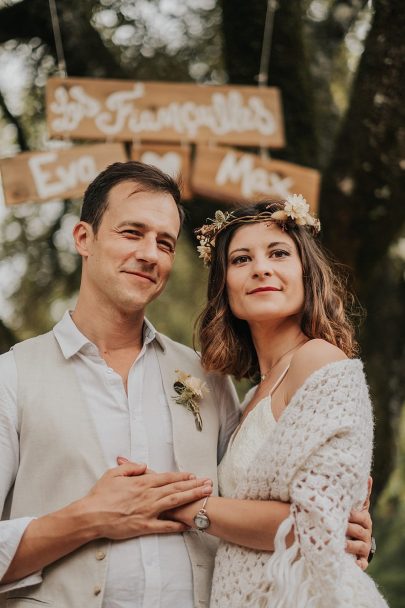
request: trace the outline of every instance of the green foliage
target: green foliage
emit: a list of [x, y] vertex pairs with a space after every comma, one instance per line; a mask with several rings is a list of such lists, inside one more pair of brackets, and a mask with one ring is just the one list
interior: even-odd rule
[[402, 414], [398, 422], [399, 436], [397, 451], [397, 465], [390, 477], [388, 484], [377, 506], [375, 517], [375, 532], [377, 543], [377, 552], [369, 568], [369, 573], [376, 581], [385, 595], [390, 608], [405, 608], [405, 579], [404, 575], [405, 569], [405, 405], [402, 409]]
[[4, 268], [2, 276], [4, 284], [3, 298], [8, 296], [10, 307], [8, 321], [20, 339], [47, 331], [58, 318], [78, 289], [80, 276], [80, 261], [74, 249], [71, 228], [77, 220], [78, 208], [78, 200], [74, 205], [70, 200], [63, 203], [49, 203], [42, 205], [24, 205], [14, 210], [1, 225], [0, 258], [7, 259], [7, 264]]

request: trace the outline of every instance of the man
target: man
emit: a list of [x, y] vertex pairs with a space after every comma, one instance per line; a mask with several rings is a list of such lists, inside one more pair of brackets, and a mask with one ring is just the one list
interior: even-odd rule
[[[237, 422], [238, 414], [234, 390], [227, 380], [204, 374], [193, 351], [157, 333], [144, 317], [146, 305], [163, 291], [173, 264], [175, 247], [182, 219], [177, 184], [158, 170], [133, 161], [111, 165], [94, 180], [85, 193], [81, 218], [74, 230], [75, 245], [82, 258], [82, 278], [77, 304], [72, 314], [67, 313], [51, 332], [15, 346], [13, 351], [0, 357], [0, 500], [6, 505], [0, 529], [0, 579], [10, 607], [19, 608], [44, 604], [61, 608], [82, 608], [89, 605], [99, 608], [176, 607], [207, 606], [215, 545], [213, 538], [195, 531], [182, 535], [185, 526], [161, 519], [161, 514], [175, 506], [202, 499], [217, 489], [216, 465]], [[193, 414], [176, 401], [175, 385], [182, 371], [207, 383], [208, 388], [199, 404], [203, 428], [198, 431]], [[156, 471], [176, 471], [172, 473], [152, 473], [145, 468]]]

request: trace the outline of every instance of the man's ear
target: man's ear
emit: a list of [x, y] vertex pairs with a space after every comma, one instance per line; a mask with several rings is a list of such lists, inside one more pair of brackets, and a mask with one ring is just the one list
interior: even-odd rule
[[73, 230], [73, 234], [75, 245], [77, 251], [83, 258], [87, 258], [91, 253], [91, 246], [95, 238], [92, 226], [88, 223], [83, 221], [79, 221], [75, 226]]

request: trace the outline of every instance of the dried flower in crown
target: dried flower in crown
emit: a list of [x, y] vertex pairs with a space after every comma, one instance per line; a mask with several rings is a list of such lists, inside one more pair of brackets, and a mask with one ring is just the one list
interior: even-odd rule
[[[195, 231], [199, 243], [197, 250], [205, 265], [209, 267], [212, 257], [212, 251], [215, 246], [216, 237], [224, 228], [234, 223], [270, 222], [274, 221], [280, 223], [283, 228], [287, 228], [294, 225], [301, 226], [307, 226], [313, 234], [317, 234], [320, 230], [320, 221], [309, 213], [309, 206], [305, 198], [300, 194], [292, 194], [287, 197], [284, 204], [284, 208], [274, 212], [266, 211], [254, 216], [235, 217], [233, 212], [228, 212], [216, 211], [214, 219], [209, 219], [207, 223]], [[267, 208], [272, 208], [270, 203]]]
[[297, 225], [310, 227], [315, 234], [320, 231], [320, 220], [310, 215], [309, 206], [306, 200], [301, 194], [294, 194], [288, 196], [284, 205], [284, 209], [272, 213], [271, 216], [272, 220], [283, 222], [292, 221]]
[[217, 210], [213, 219], [207, 220], [211, 223], [203, 225], [203, 226], [195, 231], [199, 244], [196, 249], [199, 253], [199, 257], [203, 259], [206, 266], [211, 262], [211, 255], [212, 249], [215, 245], [215, 238], [218, 233], [235, 218], [232, 212], [224, 212]]

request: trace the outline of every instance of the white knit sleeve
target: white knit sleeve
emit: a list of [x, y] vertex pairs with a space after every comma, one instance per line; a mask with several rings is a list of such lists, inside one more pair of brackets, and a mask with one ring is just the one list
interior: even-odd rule
[[345, 536], [350, 510], [354, 504], [356, 495], [360, 487], [366, 488], [368, 471], [358, 469], [362, 454], [357, 454], [348, 435], [333, 437], [313, 455], [308, 460], [295, 476], [291, 484], [291, 511], [299, 552], [298, 556], [303, 562], [309, 598], [316, 598], [315, 605], [321, 607], [350, 606], [350, 597], [344, 598], [345, 592], [350, 592], [343, 584], [345, 563], [348, 557], [345, 553]]
[[[352, 586], [347, 580], [353, 577], [356, 566], [352, 557], [345, 553], [345, 536], [350, 511], [353, 506], [359, 507], [366, 494], [372, 443], [372, 424], [371, 409], [365, 387], [357, 386], [355, 390], [342, 392], [341, 406], [342, 410], [337, 418], [319, 410], [318, 415], [323, 421], [326, 439], [309, 453], [290, 479], [289, 488], [291, 506], [290, 517], [279, 528], [275, 541], [275, 551], [266, 568], [270, 586], [267, 605], [276, 608], [331, 608], [345, 608], [357, 605], [352, 596]], [[293, 546], [287, 549], [284, 541], [293, 526], [295, 538]], [[318, 408], [327, 407], [329, 391], [325, 390], [322, 399], [323, 405], [318, 401]], [[310, 425], [315, 433], [315, 425]]]

